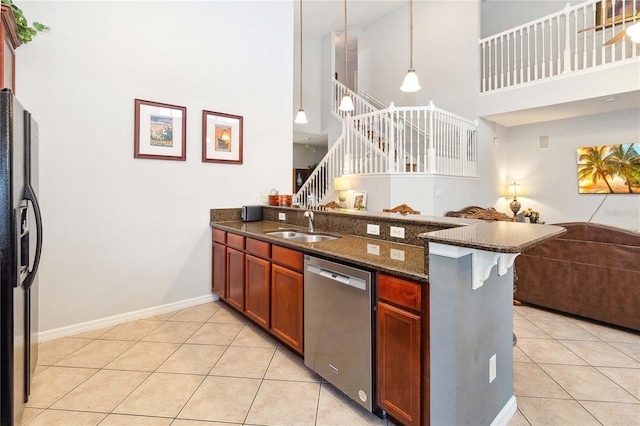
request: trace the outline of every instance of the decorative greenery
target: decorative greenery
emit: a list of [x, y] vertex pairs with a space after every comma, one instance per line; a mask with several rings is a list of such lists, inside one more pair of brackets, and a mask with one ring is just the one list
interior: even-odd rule
[[14, 14], [18, 30], [19, 36], [23, 43], [27, 43], [31, 41], [36, 34], [40, 31], [45, 31], [49, 30], [49, 27], [45, 25], [38, 22], [33, 22], [33, 26], [29, 26], [28, 22], [25, 17], [21, 9], [14, 4], [12, 0], [1, 0], [2, 4], [10, 6]]

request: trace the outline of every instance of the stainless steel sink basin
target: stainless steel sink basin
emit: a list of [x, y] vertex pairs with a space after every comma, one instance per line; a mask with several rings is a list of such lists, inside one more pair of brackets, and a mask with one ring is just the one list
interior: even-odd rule
[[333, 240], [337, 239], [339, 237], [322, 234], [313, 234], [296, 231], [274, 231], [270, 232], [267, 232], [267, 235], [279, 237], [294, 241], [310, 243]]
[[318, 234], [305, 234], [290, 238], [291, 240], [310, 243], [325, 241], [334, 240], [338, 238], [338, 237], [326, 235]]

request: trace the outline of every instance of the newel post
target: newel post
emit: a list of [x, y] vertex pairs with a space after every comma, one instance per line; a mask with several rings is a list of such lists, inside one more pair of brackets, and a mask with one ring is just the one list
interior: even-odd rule
[[387, 124], [388, 146], [387, 152], [388, 170], [389, 173], [392, 173], [396, 171], [396, 159], [395, 161], [396, 144], [393, 117], [395, 109], [395, 106], [393, 102], [391, 102], [388, 109], [389, 119], [388, 117]]
[[[352, 153], [351, 140], [352, 142], [351, 133], [352, 127], [353, 125], [351, 116], [348, 111], [342, 122], [343, 129], [342, 129], [344, 149], [344, 153], [342, 161], [342, 174], [351, 174], [353, 173], [351, 161], [351, 151]], [[327, 185], [333, 185], [333, 182], [328, 182]]]
[[434, 119], [435, 105], [431, 99], [428, 106], [428, 115], [429, 113], [428, 122], [428, 153], [429, 151], [428, 160], [428, 173], [436, 173], [436, 152], [434, 144]]

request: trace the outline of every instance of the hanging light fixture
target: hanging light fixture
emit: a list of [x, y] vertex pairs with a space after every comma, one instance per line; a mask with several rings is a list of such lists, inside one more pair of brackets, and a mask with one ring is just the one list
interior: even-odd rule
[[636, 43], [640, 43], [640, 22], [639, 22], [629, 26], [626, 30], [626, 34], [631, 38], [632, 42]]
[[406, 92], [414, 92], [418, 91], [422, 88], [419, 83], [417, 75], [413, 67], [413, 0], [410, 0], [410, 67], [404, 79], [400, 90]]
[[345, 87], [346, 87], [344, 95], [341, 101], [339, 106], [339, 110], [344, 111], [353, 111], [354, 107], [353, 102], [348, 92], [348, 68], [347, 45], [348, 41], [347, 26], [347, 0], [344, 0], [344, 16], [345, 20], [344, 29], [344, 49]]
[[303, 70], [302, 72], [303, 63], [302, 48], [303, 50], [302, 29], [303, 22], [302, 11], [302, 0], [300, 0], [300, 5], [299, 9], [300, 17], [300, 43], [299, 41], [300, 49], [300, 79], [299, 77], [300, 85], [300, 90], [299, 88], [300, 96], [300, 100], [299, 109], [295, 118], [294, 122], [296, 123], [303, 124], [308, 123], [307, 117], [302, 105], [303, 105], [302, 100], [303, 96], [302, 92], [303, 88]]

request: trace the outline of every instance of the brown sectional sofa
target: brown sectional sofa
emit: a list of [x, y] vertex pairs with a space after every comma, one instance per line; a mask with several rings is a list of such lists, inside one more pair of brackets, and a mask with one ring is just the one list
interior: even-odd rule
[[598, 224], [580, 222], [557, 224], [566, 228], [567, 233], [523, 252], [516, 260], [517, 288], [514, 298], [520, 301], [537, 305], [640, 331], [640, 233]]

